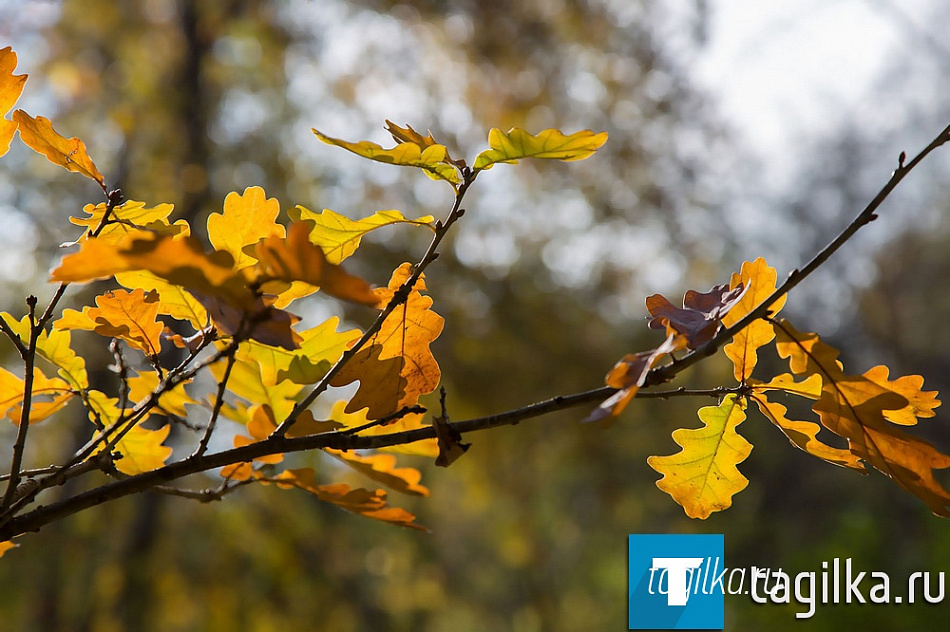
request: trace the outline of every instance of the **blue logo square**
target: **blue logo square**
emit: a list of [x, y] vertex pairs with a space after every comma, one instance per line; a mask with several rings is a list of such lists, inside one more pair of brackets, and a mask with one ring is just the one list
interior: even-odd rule
[[724, 626], [724, 595], [723, 578], [726, 571], [724, 557], [724, 536], [720, 534], [706, 535], [654, 534], [631, 534], [628, 539], [629, 553], [629, 630], [657, 629], [662, 630], [722, 630]]

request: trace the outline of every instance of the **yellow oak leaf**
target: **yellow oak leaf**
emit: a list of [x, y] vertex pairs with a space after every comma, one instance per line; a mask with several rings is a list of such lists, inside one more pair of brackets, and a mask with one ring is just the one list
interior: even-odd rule
[[429, 489], [419, 484], [421, 473], [416, 468], [396, 468], [396, 457], [389, 454], [373, 454], [363, 455], [353, 452], [347, 452], [330, 448], [324, 448], [325, 452], [340, 460], [355, 470], [378, 482], [396, 491], [407, 494], [428, 497]]
[[[199, 405], [199, 403], [187, 394], [185, 387], [191, 380], [178, 383], [172, 388], [163, 391], [158, 400], [157, 407], [161, 412], [181, 418], [187, 418], [187, 411], [184, 405]], [[135, 376], [127, 378], [129, 390], [128, 395], [130, 402], [140, 402], [150, 395], [159, 385], [160, 379], [156, 371], [141, 371]]]
[[287, 234], [283, 226], [276, 223], [280, 208], [277, 198], [268, 198], [261, 187], [247, 187], [242, 195], [232, 191], [226, 196], [222, 212], [210, 214], [207, 221], [208, 239], [215, 249], [229, 252], [233, 256], [236, 269], [243, 269], [256, 262], [254, 257], [245, 252], [245, 248], [267, 237], [274, 236], [282, 238]]
[[[30, 423], [33, 424], [45, 420], [64, 407], [75, 394], [67, 382], [59, 378], [47, 378], [38, 367], [34, 367], [30, 416]], [[0, 416], [4, 416], [17, 426], [21, 420], [21, 414], [26, 385], [24, 380], [0, 366]]]
[[[69, 332], [54, 329], [50, 331], [43, 331], [39, 336], [36, 343], [36, 349], [40, 356], [58, 368], [58, 373], [70, 386], [75, 391], [83, 391], [89, 384], [84, 359], [71, 348], [71, 337]], [[0, 315], [15, 334], [19, 336], [25, 345], [30, 341], [30, 328], [28, 316], [24, 316], [18, 320], [6, 312], [0, 312]]]
[[135, 475], [163, 467], [167, 459], [172, 454], [172, 448], [163, 445], [170, 431], [170, 426], [166, 425], [156, 430], [148, 429], [139, 424], [134, 427], [118, 441], [115, 449], [123, 456], [115, 462], [116, 468], [121, 472], [128, 475]]
[[182, 287], [171, 283], [145, 270], [132, 271], [116, 273], [115, 278], [118, 283], [129, 289], [141, 289], [147, 291], [156, 291], [158, 295], [157, 309], [159, 314], [167, 315], [178, 320], [189, 322], [196, 331], [203, 329], [209, 323], [207, 310], [195, 297]]
[[337, 298], [372, 306], [379, 301], [365, 281], [348, 273], [339, 266], [329, 263], [320, 247], [312, 243], [309, 238], [311, 227], [308, 222], [296, 222], [291, 225], [286, 238], [271, 236], [260, 240], [254, 247], [254, 256], [258, 261], [256, 269], [258, 283], [265, 284], [271, 281], [301, 281], [308, 284], [320, 287], [322, 291]]
[[595, 133], [589, 129], [566, 135], [555, 129], [547, 129], [534, 136], [520, 128], [512, 128], [507, 133], [493, 127], [489, 133], [489, 149], [482, 152], [477, 156], [474, 165], [474, 170], [486, 170], [498, 163], [513, 164], [524, 158], [532, 158], [555, 159], [565, 161], [583, 160], [590, 156], [606, 142], [608, 136], [606, 132]]
[[360, 336], [360, 331], [356, 329], [337, 331], [340, 321], [339, 317], [333, 316], [319, 325], [300, 333], [301, 339], [299, 348], [290, 352], [271, 347], [275, 360], [271, 364], [275, 373], [273, 377], [275, 382], [287, 379], [299, 384], [313, 384], [324, 376], [332, 364], [339, 360], [346, 348]]
[[399, 142], [393, 149], [384, 149], [378, 144], [368, 141], [351, 142], [326, 136], [314, 128], [313, 133], [323, 142], [341, 147], [358, 155], [375, 161], [402, 166], [411, 166], [423, 169], [430, 178], [444, 180], [456, 187], [460, 182], [458, 169], [450, 161], [446, 147], [439, 144], [433, 144], [423, 147], [414, 142]]
[[66, 139], [54, 130], [50, 121], [42, 116], [32, 117], [23, 110], [17, 109], [13, 115], [13, 120], [17, 125], [21, 140], [32, 149], [38, 153], [45, 155], [49, 161], [70, 171], [79, 173], [96, 181], [105, 190], [106, 186], [104, 179], [87, 153], [85, 145], [79, 138]]
[[130, 347], [140, 350], [149, 357], [157, 357], [161, 349], [161, 336], [165, 325], [157, 321], [159, 296], [154, 290], [146, 293], [139, 288], [130, 292], [122, 290], [111, 291], [95, 298], [97, 307], [85, 307], [81, 313], [70, 309], [65, 310], [62, 318], [54, 323], [54, 328], [91, 330], [104, 336], [124, 340]]
[[[247, 428], [250, 437], [236, 435], [233, 440], [235, 447], [241, 447], [264, 440], [277, 428], [273, 412], [268, 405], [256, 405], [250, 407], [248, 411], [249, 417]], [[257, 462], [267, 464], [277, 464], [283, 460], [283, 454], [277, 453], [253, 458]]]
[[368, 217], [354, 220], [326, 208], [319, 214], [299, 205], [289, 213], [294, 221], [309, 221], [314, 225], [309, 237], [311, 242], [321, 247], [329, 263], [339, 264], [355, 252], [363, 236], [370, 232], [379, 228], [396, 224], [406, 224], [431, 228], [434, 216], [428, 215], [412, 220], [406, 218], [400, 211], [394, 210], [379, 211]]
[[[300, 392], [302, 386], [286, 380], [276, 382], [273, 378], [274, 371], [263, 366], [261, 358], [251, 350], [245, 349], [246, 345], [241, 345], [235, 355], [235, 361], [228, 379], [227, 390], [252, 404], [268, 406], [276, 418], [282, 420], [286, 418], [294, 407], [296, 395]], [[223, 379], [225, 368], [225, 362], [221, 361], [210, 366], [211, 372], [218, 381]], [[247, 424], [248, 420], [240, 416], [231, 416], [234, 420]]]
[[745, 488], [749, 482], [736, 466], [747, 458], [751, 452], [753, 446], [735, 430], [746, 418], [744, 400], [731, 393], [725, 397], [719, 406], [709, 406], [701, 408], [698, 413], [705, 426], [698, 429], [678, 429], [671, 434], [675, 442], [683, 448], [679, 453], [669, 456], [650, 456], [647, 463], [664, 477], [655, 483], [662, 490], [671, 495], [690, 517], [705, 519], [713, 512], [726, 509], [732, 505], [732, 496]]
[[11, 110], [20, 96], [28, 76], [26, 74], [14, 75], [13, 71], [17, 64], [17, 57], [14, 51], [8, 46], [0, 49], [0, 118], [0, 140], [0, 157], [8, 152], [11, 141], [17, 128], [17, 124], [5, 118], [6, 114]]
[[[746, 289], [740, 300], [722, 317], [721, 322], [726, 327], [732, 326], [751, 312], [776, 290], [777, 273], [762, 257], [754, 261], [743, 263], [740, 273], [732, 275], [731, 287], [735, 288], [741, 285]], [[735, 379], [743, 383], [749, 378], [757, 362], [757, 350], [774, 339], [775, 335], [772, 325], [764, 320], [756, 320], [740, 331], [736, 333], [731, 342], [724, 347], [724, 352], [733, 363]], [[770, 306], [771, 315], [775, 315], [784, 306], [787, 296], [783, 296]]]
[[799, 382], [795, 380], [792, 375], [786, 373], [776, 376], [767, 382], [762, 382], [751, 378], [747, 383], [752, 392], [779, 391], [815, 400], [820, 399], [823, 384], [820, 376], [814, 374]]
[[[421, 413], [410, 413], [385, 426], [379, 425], [361, 431], [359, 436], [373, 436], [415, 430], [428, 425], [425, 421], [425, 416]], [[439, 456], [439, 446], [436, 438], [431, 438], [410, 443], [380, 448], [381, 451], [415, 455], [432, 458]], [[354, 428], [366, 425], [370, 421], [367, 415], [367, 410], [363, 409], [353, 413], [346, 413], [347, 401], [341, 400], [333, 404], [330, 415], [330, 419], [340, 423], [343, 428]], [[291, 429], [296, 432], [297, 423]]]
[[286, 434], [287, 437], [296, 438], [321, 434], [344, 428], [344, 424], [331, 420], [316, 420], [310, 410], [303, 410], [293, 425], [289, 429]]
[[70, 217], [69, 221], [76, 225], [86, 227], [86, 231], [79, 241], [89, 238], [98, 230], [96, 238], [115, 243], [134, 230], [146, 230], [162, 234], [179, 235], [190, 235], [190, 227], [185, 219], [180, 219], [171, 224], [167, 218], [175, 208], [170, 204], [160, 204], [149, 209], [144, 202], [129, 200], [113, 208], [107, 217], [108, 204], [102, 202], [97, 205], [87, 204], [83, 209], [85, 217]]

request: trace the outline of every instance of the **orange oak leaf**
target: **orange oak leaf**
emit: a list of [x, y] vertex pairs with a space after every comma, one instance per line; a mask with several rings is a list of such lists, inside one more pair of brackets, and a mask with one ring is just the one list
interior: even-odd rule
[[713, 512], [726, 509], [732, 505], [732, 496], [745, 488], [749, 482], [736, 467], [751, 454], [752, 445], [735, 430], [746, 418], [744, 400], [733, 393], [725, 397], [719, 406], [709, 406], [701, 408], [698, 413], [705, 426], [698, 429], [679, 429], [673, 432], [673, 440], [683, 448], [679, 453], [669, 456], [650, 456], [647, 463], [664, 477], [655, 483], [662, 490], [671, 495], [690, 517], [704, 519]]
[[254, 256], [258, 261], [256, 268], [257, 282], [263, 284], [273, 281], [300, 281], [311, 285], [320, 287], [322, 291], [337, 298], [367, 305], [375, 306], [379, 300], [365, 281], [346, 272], [342, 267], [329, 263], [321, 248], [311, 242], [309, 236], [313, 227], [307, 222], [297, 222], [292, 224], [285, 239], [274, 235], [260, 240], [254, 248]]
[[886, 475], [905, 490], [921, 499], [937, 515], [950, 516], [950, 494], [934, 476], [934, 470], [950, 468], [950, 456], [942, 453], [928, 442], [905, 433], [897, 425], [912, 425], [918, 416], [929, 417], [940, 403], [935, 392], [921, 391], [923, 380], [918, 375], [889, 380], [885, 367], [875, 367], [862, 375], [845, 374], [843, 365], [838, 359], [838, 350], [823, 342], [816, 334], [799, 332], [785, 320], [776, 323], [776, 347], [781, 357], [788, 359], [793, 373], [801, 375], [819, 375], [822, 380], [821, 398], [812, 406], [824, 427], [847, 440], [850, 452]]
[[633, 399], [644, 382], [651, 369], [655, 367], [661, 359], [675, 351], [685, 348], [686, 340], [684, 336], [671, 333], [664, 342], [656, 348], [648, 351], [625, 355], [606, 376], [606, 384], [619, 390], [603, 402], [582, 421], [587, 422], [601, 421], [608, 423], [619, 415]]
[[[267, 405], [254, 405], [249, 410], [250, 418], [246, 427], [251, 438], [237, 434], [233, 439], [235, 447], [241, 447], [267, 439], [277, 427], [273, 410]], [[280, 463], [283, 459], [283, 454], [277, 453], [256, 457], [254, 461], [266, 464], [273, 464]]]
[[157, 321], [159, 296], [153, 291], [147, 293], [140, 289], [130, 292], [122, 290], [111, 291], [96, 297], [97, 307], [86, 307], [80, 312], [70, 309], [64, 310], [63, 317], [54, 323], [54, 327], [60, 329], [70, 329], [91, 330], [103, 336], [124, 340], [130, 347], [140, 350], [149, 357], [157, 357], [161, 349], [161, 338], [164, 328], [163, 324]]
[[[330, 384], [342, 386], [358, 379], [361, 385], [356, 397], [347, 407], [347, 412], [353, 412], [371, 404], [370, 419], [377, 419], [395, 412], [404, 407], [416, 405], [420, 396], [436, 390], [441, 377], [441, 371], [429, 347], [443, 329], [444, 319], [431, 310], [432, 298], [421, 294], [426, 288], [424, 278], [420, 278], [404, 303], [397, 306], [387, 317], [372, 341], [374, 352], [363, 352], [346, 364]], [[411, 264], [405, 263], [394, 271], [388, 287], [373, 290], [379, 305], [384, 307], [411, 276]], [[401, 361], [398, 370], [398, 381], [393, 374], [394, 363], [381, 368], [378, 364], [395, 359]], [[385, 377], [386, 390], [379, 389], [376, 380]]]
[[835, 465], [846, 467], [865, 473], [867, 471], [860, 459], [849, 450], [828, 445], [816, 437], [821, 428], [815, 422], [791, 420], [787, 418], [787, 408], [782, 404], [768, 400], [764, 393], [758, 393], [748, 396], [756, 404], [762, 414], [781, 430], [793, 445], [811, 455]]
[[310, 410], [304, 410], [298, 417], [294, 424], [289, 429], [286, 434], [287, 437], [296, 438], [321, 434], [334, 431], [346, 427], [342, 423], [332, 420], [316, 420]]
[[0, 542], [0, 558], [2, 558], [5, 553], [11, 549], [15, 548], [20, 545], [15, 544], [11, 541]]
[[0, 157], [8, 152], [11, 141], [17, 128], [16, 122], [7, 120], [6, 115], [13, 107], [20, 96], [28, 76], [26, 74], [14, 75], [13, 71], [17, 64], [17, 57], [14, 51], [8, 46], [0, 49], [0, 118], [0, 140]]
[[324, 448], [325, 452], [340, 460], [355, 470], [365, 475], [373, 480], [401, 493], [426, 497], [429, 495], [429, 489], [419, 483], [422, 474], [416, 468], [396, 468], [396, 457], [390, 454], [370, 454], [364, 455], [353, 452], [347, 452], [330, 448]]
[[[730, 286], [733, 290], [739, 287], [746, 288], [740, 299], [721, 318], [724, 327], [730, 327], [750, 313], [775, 292], [777, 276], [775, 269], [769, 266], [763, 258], [759, 258], [752, 262], [743, 262], [740, 273], [733, 274]], [[724, 347], [725, 354], [733, 362], [735, 379], [743, 384], [749, 378], [757, 362], [757, 350], [772, 341], [775, 336], [772, 325], [765, 320], [756, 320], [735, 334], [731, 342]], [[782, 309], [786, 301], [787, 295], [783, 295], [769, 308], [772, 316]]]
[[360, 488], [354, 489], [343, 483], [320, 485], [315, 484], [315, 471], [310, 468], [298, 468], [284, 471], [274, 478], [264, 478], [261, 482], [272, 482], [285, 489], [296, 487], [316, 495], [318, 499], [335, 505], [347, 511], [372, 519], [423, 531], [428, 530], [415, 522], [415, 516], [400, 508], [387, 506], [387, 493], [380, 488], [374, 491]]
[[345, 412], [354, 413], [365, 408], [367, 417], [374, 420], [383, 418], [396, 412], [401, 408], [400, 402], [406, 401], [407, 379], [402, 375], [405, 359], [401, 356], [382, 359], [384, 348], [380, 343], [363, 348], [348, 361], [331, 380], [330, 384], [337, 387], [346, 385], [358, 380], [360, 384], [359, 388], [346, 405]]
[[659, 293], [646, 298], [646, 306], [652, 317], [649, 326], [655, 329], [665, 329], [668, 335], [677, 334], [685, 336], [688, 349], [697, 349], [712, 339], [718, 329], [721, 319], [743, 296], [744, 289], [741, 285], [733, 288], [724, 284], [719, 285], [704, 293], [689, 290], [684, 297], [683, 308], [678, 308]]
[[42, 116], [32, 117], [24, 111], [17, 109], [13, 115], [13, 120], [16, 124], [22, 141], [35, 151], [46, 156], [49, 161], [70, 171], [79, 173], [96, 181], [105, 191], [106, 187], [104, 178], [88, 155], [84, 143], [78, 138], [67, 139], [60, 135], [54, 130], [50, 121]]

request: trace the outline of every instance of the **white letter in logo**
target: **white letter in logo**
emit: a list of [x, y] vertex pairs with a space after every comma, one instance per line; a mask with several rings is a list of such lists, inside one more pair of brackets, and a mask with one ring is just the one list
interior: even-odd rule
[[689, 571], [699, 568], [704, 558], [653, 558], [653, 567], [667, 570], [668, 587], [667, 596], [668, 606], [686, 606], [689, 596]]

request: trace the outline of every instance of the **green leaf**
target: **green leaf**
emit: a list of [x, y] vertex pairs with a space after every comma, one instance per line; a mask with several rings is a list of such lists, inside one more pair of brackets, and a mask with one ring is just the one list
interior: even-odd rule
[[489, 134], [489, 144], [491, 148], [480, 153], [475, 159], [474, 170], [487, 170], [497, 163], [507, 163], [512, 164], [523, 158], [532, 158], [555, 159], [565, 161], [585, 160], [607, 141], [607, 132], [594, 133], [590, 130], [584, 130], [565, 136], [561, 131], [554, 129], [545, 130], [534, 136], [520, 128], [513, 128], [506, 133], [494, 127]]
[[376, 161], [403, 166], [411, 166], [423, 169], [430, 178], [444, 180], [456, 187], [460, 182], [459, 172], [455, 165], [450, 163], [446, 146], [438, 144], [430, 145], [424, 148], [413, 142], [401, 142], [391, 149], [384, 149], [379, 145], [368, 141], [350, 142], [326, 136], [314, 128], [313, 133], [323, 142], [341, 147], [363, 157]]

